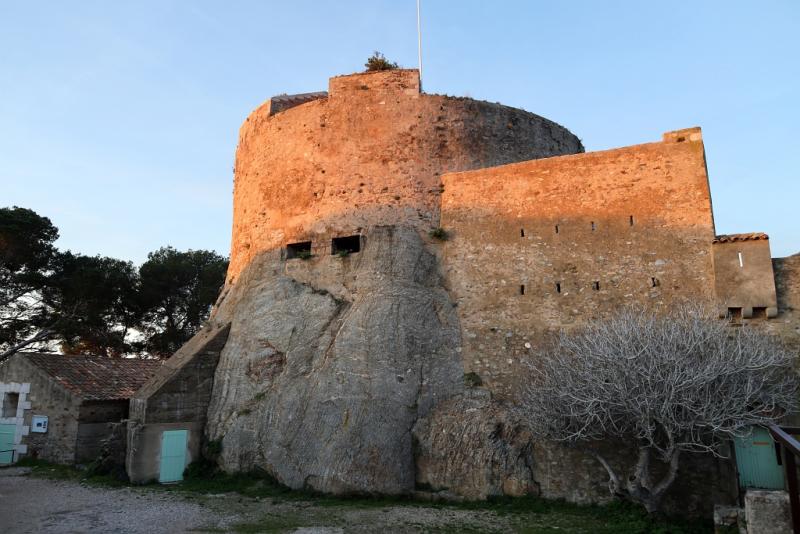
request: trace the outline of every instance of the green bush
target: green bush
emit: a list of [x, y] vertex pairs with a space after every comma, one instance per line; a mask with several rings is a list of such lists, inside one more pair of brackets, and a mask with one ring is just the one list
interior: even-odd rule
[[365, 62], [366, 72], [368, 72], [391, 70], [399, 68], [397, 63], [388, 61], [381, 52], [375, 51], [372, 56], [368, 58], [366, 64]]
[[478, 387], [483, 385], [482, 380], [478, 374], [474, 372], [470, 372], [465, 374], [464, 375], [464, 382], [467, 387]]
[[430, 231], [429, 234], [430, 237], [437, 240], [444, 241], [448, 240], [449, 236], [448, 232], [442, 228], [438, 227]]
[[211, 457], [215, 457], [219, 455], [222, 451], [222, 440], [210, 440], [206, 445], [206, 453]]

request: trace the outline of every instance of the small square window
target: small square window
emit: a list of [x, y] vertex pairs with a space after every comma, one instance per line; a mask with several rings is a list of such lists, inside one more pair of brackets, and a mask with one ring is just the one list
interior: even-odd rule
[[331, 254], [336, 255], [336, 254], [345, 255], [360, 252], [361, 244], [361, 236], [359, 235], [333, 238], [331, 248]]
[[16, 417], [17, 410], [19, 401], [19, 393], [6, 393], [3, 398], [2, 409], [2, 417], [7, 418], [11, 418]]
[[289, 244], [286, 247], [286, 259], [303, 258], [307, 258], [311, 256], [312, 241], [306, 241], [305, 242], [301, 242]]

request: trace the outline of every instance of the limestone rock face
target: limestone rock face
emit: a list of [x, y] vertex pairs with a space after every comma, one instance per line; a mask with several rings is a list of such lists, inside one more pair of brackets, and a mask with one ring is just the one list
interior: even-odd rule
[[417, 481], [417, 485], [426, 485], [435, 490], [444, 490], [472, 499], [485, 499], [490, 496], [537, 494], [539, 489], [533, 479], [533, 461], [531, 436], [517, 423], [503, 406], [491, 399], [488, 390], [472, 389], [438, 405], [429, 416], [418, 421], [414, 428]]
[[[222, 441], [221, 464], [226, 471], [265, 470], [290, 487], [337, 493], [369, 492], [395, 494], [412, 492], [415, 479], [411, 430], [418, 418], [426, 416], [437, 401], [458, 393], [463, 387], [463, 370], [458, 353], [459, 327], [453, 304], [443, 288], [435, 256], [428, 250], [416, 230], [406, 227], [378, 227], [365, 234], [365, 248], [347, 258], [327, 257], [281, 262], [278, 252], [264, 253], [252, 262], [220, 305], [214, 320], [232, 322], [231, 331], [217, 368], [207, 427], [208, 439]], [[310, 286], [311, 280], [331, 280], [330, 272], [339, 272], [338, 282], [325, 288]], [[286, 263], [302, 264], [302, 276], [287, 276]]]

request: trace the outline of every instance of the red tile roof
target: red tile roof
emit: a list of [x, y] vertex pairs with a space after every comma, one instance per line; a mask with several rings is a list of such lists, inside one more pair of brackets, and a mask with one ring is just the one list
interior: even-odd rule
[[733, 234], [723, 235], [719, 235], [714, 238], [713, 243], [721, 243], [742, 241], [757, 240], [768, 240], [769, 238], [767, 234], [760, 232], [754, 232], [752, 233]]
[[130, 398], [161, 366], [162, 360], [151, 360], [89, 356], [75, 356], [41, 353], [23, 353], [22, 356], [51, 376], [65, 388], [85, 400], [120, 400]]

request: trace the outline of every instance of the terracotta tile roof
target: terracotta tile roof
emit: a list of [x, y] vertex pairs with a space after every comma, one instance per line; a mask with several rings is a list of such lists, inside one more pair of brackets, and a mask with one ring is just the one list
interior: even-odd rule
[[742, 241], [757, 240], [768, 240], [769, 238], [767, 234], [760, 232], [755, 232], [753, 233], [732, 234], [724, 235], [719, 235], [714, 238], [713, 243], [721, 243]]
[[91, 356], [72, 356], [42, 353], [22, 353], [21, 355], [51, 376], [64, 387], [84, 400], [118, 400], [130, 398], [162, 365], [162, 360], [125, 359]]

